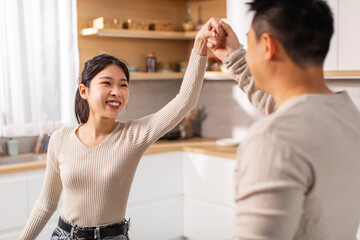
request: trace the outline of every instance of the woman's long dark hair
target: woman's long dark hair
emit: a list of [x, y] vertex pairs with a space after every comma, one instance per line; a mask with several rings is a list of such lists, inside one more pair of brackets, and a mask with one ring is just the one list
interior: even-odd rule
[[[115, 57], [107, 54], [101, 54], [86, 62], [83, 70], [78, 80], [79, 84], [84, 84], [85, 87], [90, 87], [90, 83], [94, 76], [108, 66], [114, 64], [120, 67], [123, 71], [126, 77], [128, 84], [130, 80], [128, 68], [125, 63], [124, 63]], [[80, 95], [79, 89], [77, 89], [75, 99], [75, 112], [76, 118], [79, 124], [87, 123], [90, 111], [89, 106], [87, 100], [83, 99]]]

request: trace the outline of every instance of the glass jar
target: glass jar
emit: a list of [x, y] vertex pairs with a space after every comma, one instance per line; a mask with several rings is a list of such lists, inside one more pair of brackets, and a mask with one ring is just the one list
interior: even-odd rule
[[146, 71], [149, 72], [156, 72], [156, 60], [155, 53], [153, 52], [149, 53], [148, 53], [146, 57]]

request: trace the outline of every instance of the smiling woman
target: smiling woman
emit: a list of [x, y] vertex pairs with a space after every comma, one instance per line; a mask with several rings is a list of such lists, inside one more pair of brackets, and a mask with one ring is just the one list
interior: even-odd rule
[[59, 239], [59, 233], [66, 235], [66, 240], [83, 239], [93, 239], [96, 233], [96, 239], [128, 239], [129, 221], [125, 219], [128, 196], [137, 166], [144, 152], [158, 139], [174, 127], [196, 106], [199, 96], [204, 77], [207, 58], [207, 39], [211, 36], [218, 39], [224, 34], [222, 29], [216, 20], [212, 18], [197, 33], [187, 69], [179, 92], [174, 99], [156, 113], [137, 119], [119, 123], [116, 119], [127, 103], [129, 96], [129, 73], [126, 65], [114, 57], [105, 54], [97, 56], [86, 62], [80, 78], [78, 89], [76, 93], [75, 110], [79, 126], [62, 128], [54, 132], [50, 140], [47, 157], [47, 168], [43, 188], [21, 235], [22, 240], [35, 239], [57, 207], [61, 192], [64, 192], [58, 227], [52, 235], [52, 240]]
[[129, 72], [127, 67], [123, 62], [112, 56], [106, 54], [102, 54], [93, 58], [85, 63], [85, 66], [79, 80], [79, 88], [76, 92], [75, 103], [75, 112], [78, 123], [82, 124], [88, 122], [89, 117], [96, 117], [94, 116], [89, 116], [90, 113], [89, 104], [94, 108], [92, 112], [95, 112], [100, 114], [107, 114], [107, 108], [113, 109], [119, 111], [112, 111], [110, 116], [106, 117], [116, 118], [121, 111], [126, 106], [129, 96], [129, 91], [128, 87], [129, 79]]
[[46, 114], [48, 120], [61, 125], [75, 121], [72, 112], [73, 98], [72, 93], [76, 87], [75, 79], [78, 75], [79, 63], [77, 41], [77, 23], [76, 0], [62, 1], [54, 1], [42, 0], [32, 1], [20, 0], [18, 1], [0, 1], [0, 26], [1, 30], [0, 41], [0, 111], [4, 117], [0, 131], [0, 136], [14, 136], [35, 135], [39, 133], [42, 120]]

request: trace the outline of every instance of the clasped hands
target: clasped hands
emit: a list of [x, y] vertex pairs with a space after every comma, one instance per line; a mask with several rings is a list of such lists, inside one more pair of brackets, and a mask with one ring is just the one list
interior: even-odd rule
[[214, 54], [218, 58], [222, 61], [231, 54], [234, 50], [238, 48], [240, 44], [236, 35], [232, 28], [222, 19], [212, 17], [207, 21], [196, 35], [196, 39], [201, 39], [205, 41], [206, 45]]

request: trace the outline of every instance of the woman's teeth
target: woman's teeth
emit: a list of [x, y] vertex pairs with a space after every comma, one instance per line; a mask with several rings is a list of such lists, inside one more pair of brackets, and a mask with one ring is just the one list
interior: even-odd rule
[[112, 106], [120, 106], [120, 103], [118, 102], [108, 102], [106, 103]]

